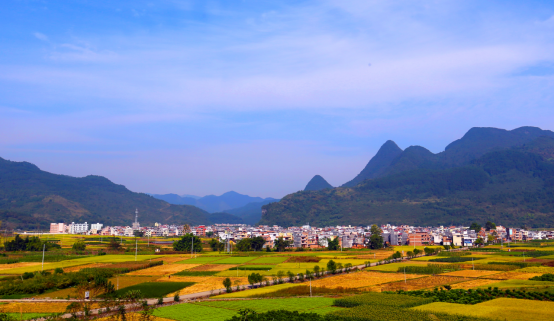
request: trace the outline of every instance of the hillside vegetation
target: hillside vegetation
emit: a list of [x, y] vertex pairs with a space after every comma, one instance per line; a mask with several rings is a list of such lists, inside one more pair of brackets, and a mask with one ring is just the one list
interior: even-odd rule
[[[402, 171], [395, 171], [387, 176], [366, 180], [355, 186], [316, 191], [303, 191], [288, 195], [279, 202], [264, 206], [265, 213], [260, 223], [287, 226], [309, 223], [318, 226], [344, 224], [367, 225], [375, 223], [434, 225], [468, 224], [475, 221], [480, 222], [491, 220], [507, 225], [538, 227], [554, 227], [554, 138], [543, 136], [516, 147], [502, 149], [507, 143], [497, 148], [486, 145], [489, 152], [459, 166], [435, 163], [428, 154], [419, 147], [414, 147], [409, 151], [412, 156], [408, 159], [407, 148], [401, 155], [412, 162]], [[420, 164], [414, 169], [408, 169], [416, 164]], [[402, 162], [400, 158], [396, 158], [397, 164]], [[475, 145], [468, 144], [472, 150]]]

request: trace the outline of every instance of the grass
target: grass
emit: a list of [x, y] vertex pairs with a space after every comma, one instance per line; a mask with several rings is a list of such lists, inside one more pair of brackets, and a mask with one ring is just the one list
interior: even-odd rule
[[147, 282], [120, 289], [115, 292], [115, 296], [122, 296], [126, 293], [131, 290], [137, 290], [141, 291], [142, 295], [147, 298], [157, 298], [162, 297], [170, 293], [177, 291], [195, 284], [194, 282]]
[[279, 290], [286, 289], [298, 286], [298, 284], [286, 283], [282, 284], [279, 284], [261, 288], [237, 292], [227, 293], [213, 297], [214, 299], [223, 298], [247, 298], [252, 297], [257, 295], [271, 293]]
[[480, 303], [473, 305], [469, 305], [441, 302], [436, 302], [412, 308], [412, 310], [439, 312], [454, 314], [465, 314], [469, 313], [474, 316], [487, 319], [502, 320], [516, 320], [520, 321], [539, 320], [552, 320], [552, 312], [554, 312], [554, 302], [537, 301], [520, 299], [504, 298], [499, 298], [493, 300]]
[[224, 308], [232, 310], [237, 310], [247, 308], [254, 310], [258, 312], [263, 312], [271, 310], [277, 310], [281, 309], [295, 311], [303, 311], [316, 308], [333, 306], [333, 299], [329, 298], [317, 298], [299, 298], [275, 299], [253, 300], [229, 301], [223, 301], [201, 302], [202, 305], [219, 308]]
[[259, 257], [229, 257], [227, 258], [226, 258], [213, 262], [213, 264], [242, 264], [258, 258]]

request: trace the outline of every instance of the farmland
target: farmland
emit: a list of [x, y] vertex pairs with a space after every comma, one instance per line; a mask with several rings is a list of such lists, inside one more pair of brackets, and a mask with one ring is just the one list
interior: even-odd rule
[[[157, 308], [154, 313], [157, 319], [192, 320], [214, 320], [229, 319], [241, 309], [251, 309], [259, 313], [281, 309], [312, 312], [331, 320], [360, 319], [415, 319], [428, 320], [435, 316], [441, 319], [489, 319], [498, 307], [507, 303], [499, 300], [517, 300], [521, 298], [533, 298], [532, 302], [550, 303], [550, 292], [554, 290], [554, 282], [528, 280], [544, 273], [551, 273], [554, 268], [546, 265], [553, 260], [543, 257], [544, 252], [529, 253], [542, 258], [524, 257], [516, 252], [485, 252], [481, 250], [460, 253], [418, 257], [387, 263], [383, 261], [394, 253], [390, 249], [382, 250], [282, 252], [252, 252], [232, 254], [204, 252], [193, 255], [168, 252], [164, 254], [140, 253], [136, 256], [132, 252], [98, 255], [91, 253], [82, 256], [68, 253], [68, 259], [63, 261], [63, 255], [51, 255], [52, 262], [45, 262], [44, 269], [48, 273], [41, 273], [42, 263], [36, 260], [37, 254], [25, 254], [9, 255], [0, 266], [1, 283], [26, 283], [51, 279], [56, 282], [45, 289], [29, 294], [5, 293], [4, 297], [17, 298], [65, 299], [82, 297], [83, 288], [72, 283], [68, 288], [63, 280], [79, 273], [92, 284], [95, 274], [107, 274], [107, 281], [113, 285], [115, 293], [98, 293], [100, 297], [123, 296], [129, 291], [140, 291], [140, 296], [155, 299], [163, 296], [172, 300], [175, 295], [196, 297], [201, 292], [213, 300], [176, 304]], [[488, 298], [473, 306], [477, 310], [459, 310], [458, 303], [446, 303], [413, 295], [382, 293], [408, 291], [483, 290], [491, 289], [546, 292], [544, 297], [534, 294], [535, 298], [514, 293], [517, 298]], [[311, 279], [299, 279], [307, 273], [313, 274], [315, 266], [324, 272], [331, 260], [344, 268], [348, 264], [366, 266], [368, 262], [380, 264], [347, 273], [327, 274], [321, 278], [311, 275]], [[68, 303], [56, 303], [50, 306], [37, 302], [36, 306], [21, 313], [43, 314], [65, 312]], [[248, 276], [255, 273], [264, 278], [264, 287], [251, 288]], [[1, 305], [12, 315], [27, 307], [20, 302]], [[232, 293], [225, 293], [223, 282], [229, 277]], [[393, 309], [384, 309], [394, 296], [396, 305]], [[294, 283], [287, 282], [289, 271], [296, 278]], [[535, 310], [538, 318], [542, 317], [542, 310]], [[446, 263], [431, 260], [447, 258]], [[23, 273], [33, 277], [24, 281]], [[286, 280], [278, 280], [277, 275], [283, 276]], [[354, 296], [351, 300], [341, 301]], [[314, 297], [310, 298], [312, 289]]]

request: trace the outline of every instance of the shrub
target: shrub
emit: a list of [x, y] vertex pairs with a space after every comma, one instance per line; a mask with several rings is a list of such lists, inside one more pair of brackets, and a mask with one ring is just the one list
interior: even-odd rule
[[180, 297], [179, 294], [175, 294], [174, 299], [175, 302], [179, 302], [180, 301]]

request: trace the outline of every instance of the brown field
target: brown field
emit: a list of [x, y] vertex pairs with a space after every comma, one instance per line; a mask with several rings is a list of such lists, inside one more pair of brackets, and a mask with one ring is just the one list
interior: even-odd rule
[[409, 290], [419, 290], [423, 289], [432, 288], [436, 286], [440, 286], [455, 283], [460, 281], [464, 281], [462, 277], [457, 277], [449, 276], [438, 275], [434, 276], [430, 276], [422, 278], [409, 280], [405, 283], [404, 281], [390, 283], [381, 285], [381, 291], [386, 291]]
[[64, 272], [76, 272], [81, 270], [82, 269], [87, 268], [91, 268], [104, 267], [110, 265], [110, 263], [93, 263], [89, 264], [76, 266], [73, 266], [65, 268], [63, 268], [64, 270]]
[[228, 264], [230, 265], [222, 264], [206, 264], [204, 265], [198, 266], [191, 269], [189, 270], [192, 271], [221, 271], [236, 267], [238, 265]]
[[[218, 277], [210, 276], [206, 277], [184, 276], [172, 276], [171, 278], [165, 277], [157, 279], [156, 281], [163, 282], [171, 281], [176, 282], [194, 282], [197, 283], [177, 292], [169, 294], [167, 297], [173, 296], [177, 293], [183, 295], [195, 293], [220, 289], [224, 288], [223, 281], [226, 277]], [[233, 289], [235, 286], [235, 281], [238, 280], [240, 281], [240, 285], [247, 285], [248, 281], [246, 277], [235, 277], [231, 279], [233, 283]]]
[[[395, 281], [404, 280], [404, 274], [400, 273], [383, 273], [372, 271], [359, 271], [361, 272], [339, 275], [335, 276], [313, 281], [311, 283], [313, 287], [319, 287], [336, 288], [340, 287], [347, 288], [361, 288]], [[410, 279], [422, 277], [422, 275], [410, 274], [406, 274], [406, 278]], [[304, 285], [309, 285], [309, 282], [305, 282]]]
[[498, 282], [498, 280], [488, 279], [473, 279], [471, 280], [454, 284], [452, 285], [452, 289], [470, 289], [475, 288], [486, 285], [496, 283]]
[[126, 274], [126, 275], [131, 276], [141, 275], [152, 276], [157, 276], [173, 274], [181, 271], [193, 268], [201, 264], [163, 264], [165, 265], [151, 267], [146, 269], [134, 271]]
[[[60, 313], [65, 312], [67, 307], [71, 303], [67, 302], [35, 302], [31, 303], [27, 302], [11, 302], [4, 304], [0, 305], [0, 310], [6, 313], [18, 313], [21, 311], [24, 313]], [[98, 304], [94, 303], [92, 307], [97, 309]]]
[[[126, 317], [127, 321], [141, 321], [142, 317], [140, 313], [134, 312], [127, 312]], [[95, 321], [121, 321], [121, 320], [116, 313], [115, 315], [113, 315], [101, 318], [95, 319]], [[151, 316], [150, 322], [151, 321], [175, 321], [173, 320], [155, 316]]]
[[[0, 264], [0, 272], [1, 274], [1, 270], [4, 270], [8, 269], [25, 267], [32, 266], [39, 266], [39, 268], [42, 264], [39, 262], [20, 262], [22, 263], [4, 264]], [[43, 264], [51, 264], [46, 262]]]
[[516, 279], [523, 280], [527, 280], [530, 278], [542, 275], [543, 274], [537, 273], [533, 273], [515, 272], [511, 271], [513, 272], [506, 272], [498, 274], [487, 276], [487, 279], [502, 280]]
[[439, 274], [445, 276], [468, 277], [478, 277], [496, 274], [499, 272], [497, 271], [476, 270], [463, 270], [459, 271], [455, 271], [446, 273]]
[[75, 288], [71, 287], [72, 288], [68, 288], [51, 292], [45, 293], [35, 296], [35, 298], [50, 299], [66, 299], [69, 294], [70, 297], [74, 297]]

